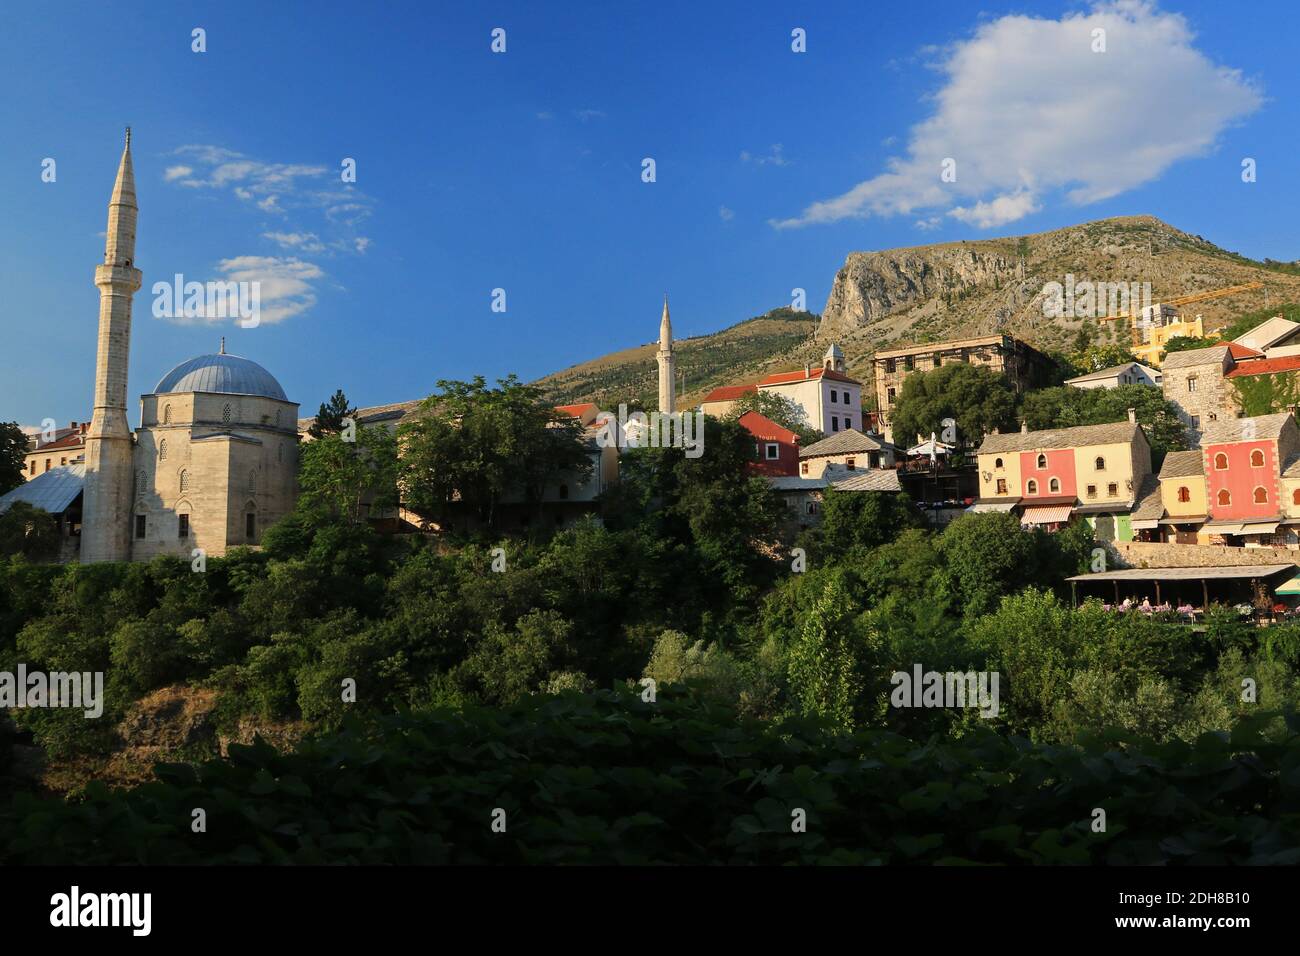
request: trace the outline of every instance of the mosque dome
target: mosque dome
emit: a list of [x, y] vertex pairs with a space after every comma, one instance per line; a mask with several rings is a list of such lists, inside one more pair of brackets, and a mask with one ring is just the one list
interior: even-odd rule
[[274, 376], [259, 364], [248, 359], [222, 352], [195, 357], [176, 366], [161, 379], [154, 390], [156, 394], [197, 392], [259, 396], [287, 402], [287, 396]]

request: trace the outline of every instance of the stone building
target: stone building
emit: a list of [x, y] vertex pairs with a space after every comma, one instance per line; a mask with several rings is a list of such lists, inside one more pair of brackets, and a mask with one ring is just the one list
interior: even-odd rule
[[[878, 412], [878, 426], [886, 438], [894, 440], [892, 429], [892, 412], [902, 394], [904, 382], [913, 373], [930, 371], [943, 365], [962, 362], [985, 367], [1006, 377], [1017, 392], [1043, 386], [1049, 381], [1053, 363], [1050, 358], [1023, 342], [1008, 335], [989, 336], [878, 351], [873, 358], [874, 385]], [[913, 436], [899, 436], [899, 441], [907, 443]]]
[[132, 297], [143, 277], [133, 264], [137, 209], [129, 130], [110, 204], [105, 261], [95, 272], [101, 295], [94, 411], [85, 439], [86, 454], [80, 549], [82, 561], [147, 560], [162, 553], [190, 558], [195, 548], [216, 557], [235, 545], [257, 545], [264, 529], [293, 508], [297, 491], [297, 404], [289, 401], [276, 379], [256, 362], [225, 353], [224, 339], [219, 353], [190, 358], [163, 377], [152, 393], [142, 396], [140, 427], [132, 435], [127, 422], [126, 396]]
[[1248, 360], [1260, 357], [1260, 353], [1233, 342], [1206, 348], [1170, 353], [1165, 359], [1161, 368], [1163, 394], [1165, 398], [1177, 406], [1180, 417], [1187, 429], [1189, 441], [1194, 444], [1199, 442], [1204, 428], [1217, 421], [1237, 417], [1237, 402], [1227, 376], [1239, 360]]
[[85, 439], [90, 423], [73, 421], [68, 428], [55, 429], [47, 442], [39, 431], [29, 438], [23, 473], [25, 479], [30, 480], [54, 468], [84, 463]]

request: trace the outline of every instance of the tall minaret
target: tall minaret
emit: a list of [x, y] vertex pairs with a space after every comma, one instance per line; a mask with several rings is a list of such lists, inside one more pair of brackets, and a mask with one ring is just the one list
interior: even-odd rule
[[133, 294], [142, 286], [142, 273], [134, 267], [137, 208], [128, 126], [125, 145], [109, 205], [105, 258], [95, 271], [95, 284], [101, 291], [93, 416], [85, 441], [85, 475], [81, 545], [82, 562], [130, 559], [133, 470], [133, 441], [127, 418], [127, 379]]
[[671, 413], [675, 411], [675, 383], [672, 333], [667, 296], [665, 293], [663, 311], [661, 319], [659, 349], [657, 354], [658, 372], [658, 407], [661, 412]]

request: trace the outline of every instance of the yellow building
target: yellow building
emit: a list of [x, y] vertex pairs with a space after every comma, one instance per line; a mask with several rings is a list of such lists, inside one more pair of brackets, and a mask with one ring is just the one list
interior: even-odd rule
[[1204, 473], [1203, 451], [1198, 449], [1168, 453], [1160, 471], [1160, 501], [1165, 515], [1161, 520], [1161, 538], [1179, 543], [1208, 543], [1208, 535], [1201, 535], [1198, 530], [1208, 517], [1207, 494]]
[[[1144, 319], [1140, 326], [1142, 333], [1142, 340], [1140, 344], [1135, 344], [1132, 351], [1138, 362], [1151, 366], [1158, 367], [1163, 353], [1170, 340], [1179, 337], [1200, 338], [1204, 336], [1203, 319], [1199, 314], [1193, 319], [1183, 319], [1167, 307], [1163, 307], [1167, 312], [1157, 312], [1154, 318]], [[1159, 305], [1151, 309], [1163, 309]]]

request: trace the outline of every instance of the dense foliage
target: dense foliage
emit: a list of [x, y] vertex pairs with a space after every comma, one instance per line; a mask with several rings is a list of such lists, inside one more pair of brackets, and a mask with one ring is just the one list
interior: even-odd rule
[[16, 422], [0, 422], [0, 495], [22, 484], [28, 439]]

